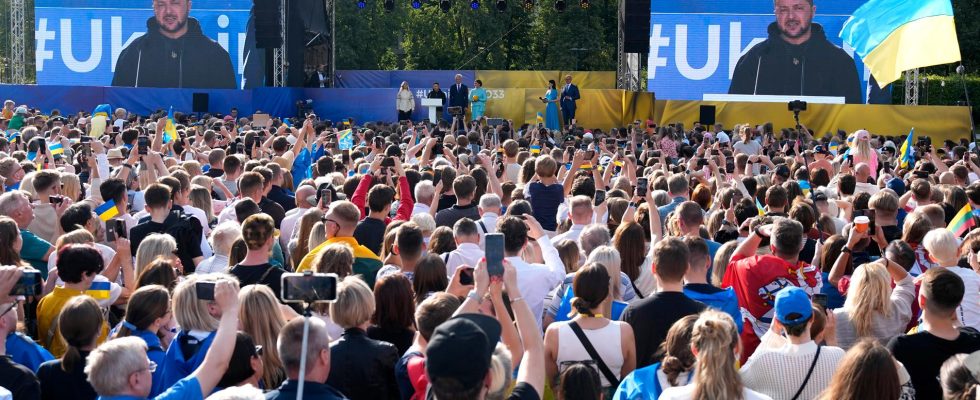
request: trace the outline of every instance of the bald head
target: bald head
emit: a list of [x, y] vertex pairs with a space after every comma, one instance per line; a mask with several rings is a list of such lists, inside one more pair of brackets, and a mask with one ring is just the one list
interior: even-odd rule
[[571, 206], [571, 211], [572, 223], [580, 225], [586, 225], [592, 222], [593, 212], [592, 199], [583, 195], [572, 197]]
[[858, 163], [855, 167], [855, 176], [858, 182], [863, 183], [867, 183], [867, 179], [871, 176], [871, 170], [870, 166], [866, 163]]
[[315, 206], [315, 204], [309, 201], [311, 196], [315, 199], [316, 192], [315, 188], [309, 185], [303, 185], [298, 188], [295, 194], [296, 203], [297, 207], [302, 208], [311, 208]]

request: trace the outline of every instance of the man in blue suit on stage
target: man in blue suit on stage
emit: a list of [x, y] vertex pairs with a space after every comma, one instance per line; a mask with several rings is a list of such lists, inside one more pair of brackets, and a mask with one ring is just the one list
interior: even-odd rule
[[571, 75], [565, 75], [565, 84], [562, 89], [561, 94], [560, 103], [563, 119], [564, 126], [570, 125], [575, 118], [576, 108], [576, 102], [580, 97], [579, 90], [577, 86], [571, 83], [572, 79]]
[[464, 117], [469, 104], [469, 99], [468, 97], [469, 89], [466, 85], [462, 83], [462, 75], [458, 73], [455, 77], [455, 82], [449, 89], [449, 107], [462, 107]]

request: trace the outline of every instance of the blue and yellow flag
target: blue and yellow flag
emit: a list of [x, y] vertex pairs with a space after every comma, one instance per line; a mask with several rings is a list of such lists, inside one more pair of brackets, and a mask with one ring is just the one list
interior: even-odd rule
[[101, 205], [95, 209], [96, 213], [102, 221], [107, 221], [119, 214], [118, 208], [116, 206], [113, 200], [109, 200], [109, 201]]
[[899, 167], [909, 169], [914, 167], [914, 149], [912, 143], [914, 139], [914, 128], [912, 128], [909, 133], [905, 141], [901, 147], [899, 154]]
[[541, 146], [537, 145], [531, 145], [529, 149], [531, 154], [540, 154], [541, 152]]
[[103, 116], [108, 119], [112, 112], [111, 106], [108, 104], [100, 104], [93, 110], [92, 115], [94, 117], [99, 116]]
[[166, 143], [172, 141], [176, 141], [178, 138], [173, 115], [173, 107], [171, 106], [169, 110], [164, 129], [164, 133], [163, 142]]
[[798, 182], [801, 189], [805, 197], [809, 197], [811, 191], [811, 187], [810, 183], [806, 180], [802, 180]]
[[537, 123], [543, 123], [544, 121], [544, 115], [540, 111], [536, 113], [536, 119]]
[[962, 60], [954, 24], [953, 9], [950, 0], [870, 0], [853, 12], [852, 16], [846, 21], [839, 35], [845, 43], [851, 46], [869, 68], [881, 88], [899, 79], [904, 71], [922, 67], [951, 63]]
[[61, 143], [55, 143], [48, 146], [48, 148], [53, 156], [54, 155], [64, 154], [64, 149]]
[[92, 297], [97, 300], [105, 300], [110, 299], [111, 295], [111, 283], [107, 281], [96, 281], [91, 284], [90, 288], [86, 290], [86, 294]]
[[759, 216], [765, 216], [766, 212], [765, 208], [762, 204], [758, 198], [755, 199]]

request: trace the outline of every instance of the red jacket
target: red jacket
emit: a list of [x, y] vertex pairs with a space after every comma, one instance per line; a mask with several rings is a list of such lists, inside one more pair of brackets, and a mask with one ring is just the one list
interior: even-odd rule
[[[412, 197], [411, 191], [406, 177], [403, 176], [398, 178], [398, 186], [400, 202], [395, 218], [386, 217], [384, 222], [387, 224], [393, 221], [406, 221], [410, 220], [412, 211], [415, 203]], [[365, 208], [367, 193], [373, 185], [373, 175], [365, 175], [359, 183], [350, 201], [357, 206], [360, 213], [360, 219], [366, 218]]]

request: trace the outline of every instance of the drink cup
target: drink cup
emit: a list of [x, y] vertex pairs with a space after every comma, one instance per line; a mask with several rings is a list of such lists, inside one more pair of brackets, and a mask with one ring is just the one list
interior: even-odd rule
[[859, 216], [854, 219], [855, 228], [857, 232], [862, 233], [867, 232], [869, 227], [870, 219], [866, 216]]

